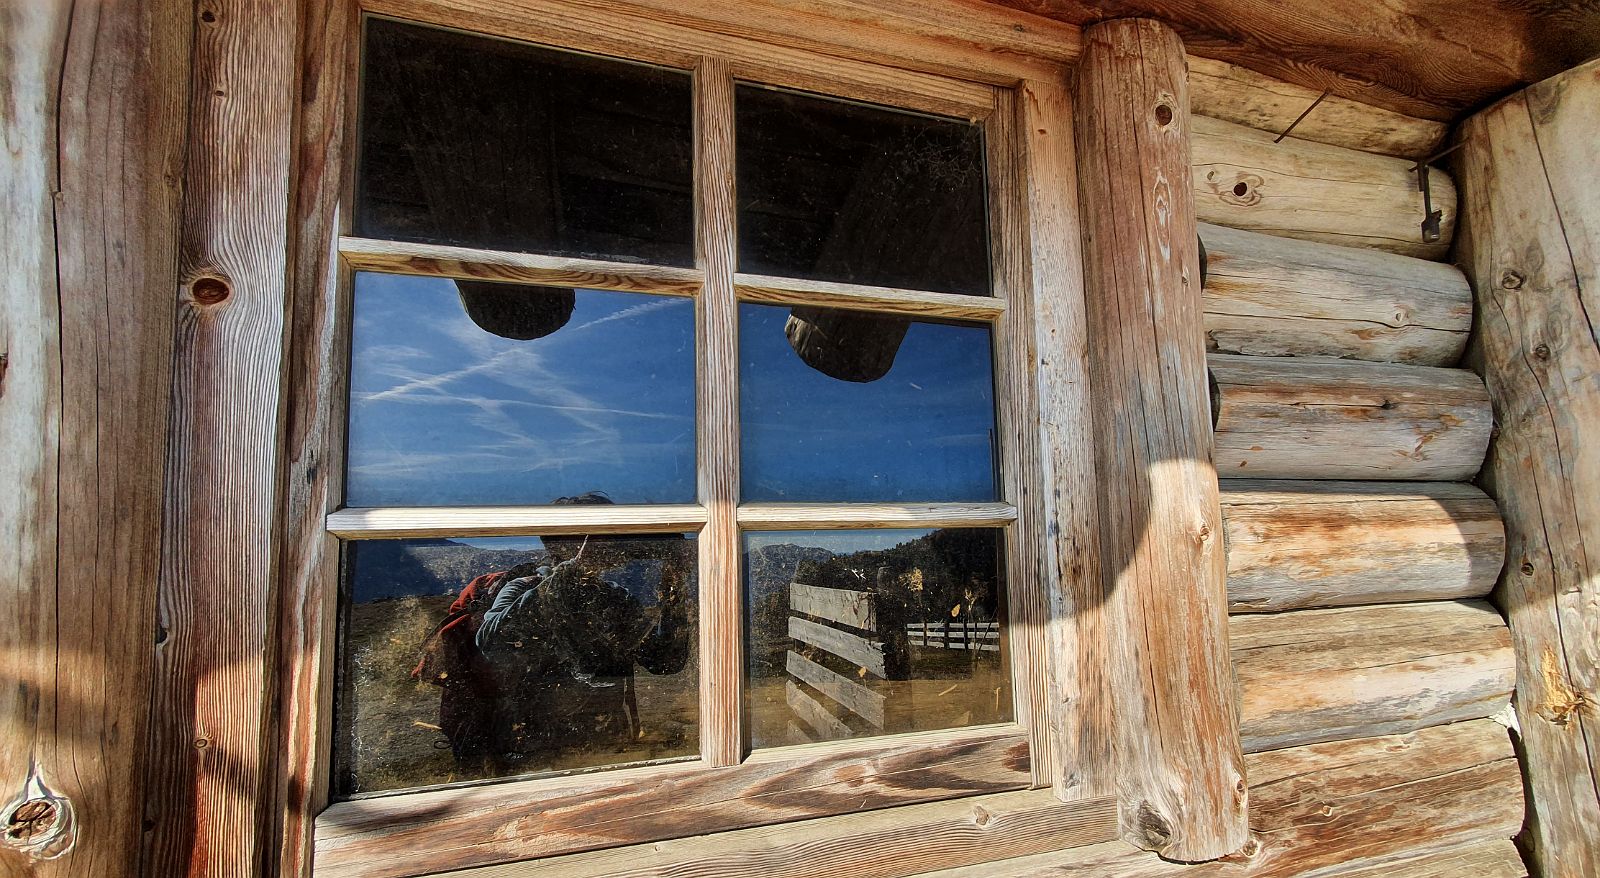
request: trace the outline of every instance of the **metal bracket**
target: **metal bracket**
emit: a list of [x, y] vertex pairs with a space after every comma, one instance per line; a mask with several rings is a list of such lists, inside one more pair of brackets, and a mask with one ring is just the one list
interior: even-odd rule
[[1324, 90], [1287, 128], [1274, 138], [1274, 144], [1279, 143], [1289, 135], [1321, 102], [1328, 97], [1330, 91]]
[[1417, 173], [1419, 187], [1424, 199], [1424, 219], [1421, 224], [1421, 235], [1423, 243], [1434, 243], [1439, 241], [1442, 235], [1442, 210], [1432, 209], [1429, 169], [1432, 164], [1464, 146], [1467, 141], [1463, 140], [1439, 153], [1420, 161], [1409, 170]]

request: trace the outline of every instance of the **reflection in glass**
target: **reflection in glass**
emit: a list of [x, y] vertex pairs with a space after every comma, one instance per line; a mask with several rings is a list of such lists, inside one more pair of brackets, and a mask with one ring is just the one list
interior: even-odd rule
[[736, 92], [739, 270], [752, 273], [990, 296], [982, 130], [978, 125], [744, 84]]
[[552, 498], [602, 490], [616, 503], [694, 502], [695, 494], [694, 316], [689, 299], [587, 290], [556, 289], [359, 272], [355, 278], [346, 494], [350, 506], [510, 505], [547, 503]]
[[754, 748], [1005, 722], [1013, 717], [1007, 654], [1001, 531], [992, 529], [754, 532], [745, 535], [745, 561], [748, 719]]
[[990, 329], [986, 326], [925, 321], [838, 310], [744, 304], [740, 306], [740, 393], [742, 493], [746, 502], [982, 502], [996, 500], [993, 376]]
[[691, 77], [685, 73], [381, 19], [367, 20], [355, 226], [357, 235], [452, 245], [681, 265], [693, 264]]
[[348, 544], [337, 729], [339, 795], [346, 795], [687, 756], [697, 753], [695, 550], [692, 534], [647, 536], [439, 539], [352, 542]]

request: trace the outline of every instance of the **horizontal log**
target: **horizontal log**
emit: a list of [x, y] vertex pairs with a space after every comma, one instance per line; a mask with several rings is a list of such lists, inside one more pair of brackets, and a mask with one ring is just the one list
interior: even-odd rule
[[1473, 486], [1451, 483], [1325, 482], [1254, 480], [1223, 480], [1221, 497], [1227, 550], [1229, 609], [1234, 613], [1480, 597], [1492, 590], [1504, 560], [1505, 534], [1495, 502]]
[[1435, 153], [1450, 129], [1447, 123], [1410, 116], [1329, 94], [1318, 103], [1319, 91], [1284, 81], [1240, 66], [1191, 54], [1188, 58], [1190, 99], [1192, 113], [1248, 126], [1277, 135], [1292, 127], [1296, 138], [1384, 155], [1419, 158]]
[[1472, 292], [1464, 274], [1454, 266], [1368, 249], [1297, 240], [1201, 223], [1198, 228], [1208, 256], [1204, 289], [1205, 327], [1209, 351], [1266, 356], [1326, 356], [1446, 367], [1457, 363], [1468, 341], [1473, 311]]
[[1470, 480], [1483, 462], [1494, 419], [1482, 380], [1466, 370], [1358, 362], [1323, 358], [1268, 358], [1213, 354], [1208, 360], [1213, 382], [1215, 431], [1214, 462], [1221, 478], [1401, 480]]
[[1169, 863], [1118, 841], [935, 872], [922, 878], [1288, 878], [1313, 875], [1323, 878], [1372, 878], [1401, 875], [1411, 878], [1521, 878], [1525, 873], [1509, 840], [1524, 818], [1521, 779], [1507, 731], [1492, 721], [1482, 720], [1407, 733], [1247, 755], [1252, 841], [1242, 852], [1211, 863], [1190, 864]]
[[1433, 208], [1442, 211], [1442, 237], [1435, 243], [1422, 242], [1423, 201], [1412, 162], [1294, 138], [1274, 143], [1274, 135], [1242, 125], [1198, 115], [1192, 117], [1192, 163], [1197, 218], [1201, 221], [1294, 238], [1370, 248], [1429, 259], [1443, 259], [1448, 251], [1456, 219], [1455, 185], [1443, 171], [1430, 172]]
[[1246, 753], [1313, 743], [1404, 732], [1441, 724], [1489, 716], [1507, 704], [1514, 682], [1514, 661], [1505, 622], [1491, 606], [1475, 601], [1428, 603], [1293, 611], [1279, 614], [1233, 616], [1230, 621], [1230, 644], [1241, 697], [1241, 738]]

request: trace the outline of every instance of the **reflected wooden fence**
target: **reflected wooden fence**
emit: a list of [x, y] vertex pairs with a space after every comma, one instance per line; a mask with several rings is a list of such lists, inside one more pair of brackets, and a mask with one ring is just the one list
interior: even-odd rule
[[[832, 655], [858, 668], [858, 679], [887, 679], [884, 642], [872, 636], [879, 630], [876, 601], [871, 593], [814, 586], [796, 582], [790, 585], [791, 612], [788, 622], [788, 634], [795, 640]], [[857, 732], [826, 705], [812, 696], [800, 683], [830, 699], [869, 728], [864, 734], [880, 734], [885, 725], [885, 697], [857, 680], [848, 678], [791, 649], [786, 656], [786, 700], [795, 718], [788, 725], [789, 738], [796, 743], [852, 738]]]
[[979, 651], [999, 651], [1000, 623], [996, 621], [982, 622], [957, 622], [941, 621], [935, 622], [913, 623], [906, 626], [910, 644], [925, 647]]

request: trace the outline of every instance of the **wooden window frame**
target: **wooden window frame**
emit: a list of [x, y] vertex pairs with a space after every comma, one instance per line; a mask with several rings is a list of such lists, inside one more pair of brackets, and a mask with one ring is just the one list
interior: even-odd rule
[[[1083, 668], [1062, 666], [1060, 655], [1094, 653], [1090, 630], [1071, 630], [1074, 602], [1046, 539], [1057, 517], [1039, 486], [1056, 465], [1040, 447], [1053, 413], [1040, 410], [1035, 299], [1061, 280], [1039, 276], [1042, 265], [1078, 271], [1073, 198], [1050, 194], [1036, 177], [1050, 157], [1030, 146], [1040, 95], [1063, 97], [1064, 68], [1032, 58], [1029, 73], [1054, 72], [1044, 83], [1017, 80], [1009, 58], [962, 79], [696, 29], [572, 0], [348, 0], [330, 12], [326, 32], [306, 45], [307, 78], [323, 87], [303, 108], [299, 129], [302, 167], [315, 155], [318, 175], [302, 182], [294, 282], [284, 576], [282, 694], [285, 755], [281, 859], [314, 863], [316, 876], [405, 876], [969, 795], [1054, 786], [1060, 797], [1100, 809], [1109, 791], [1109, 756], [1084, 743], [1108, 739], [1103, 706], [1081, 684]], [[329, 804], [337, 567], [341, 539], [596, 532], [700, 531], [700, 758], [685, 761], [380, 796]], [[351, 279], [357, 270], [549, 284], [691, 297], [696, 302], [698, 503], [654, 506], [341, 509], [344, 434]], [[675, 268], [365, 239], [348, 236], [360, 22], [367, 13], [689, 70], [694, 75], [696, 267]], [[744, 679], [740, 533], [745, 529], [998, 526], [1005, 536], [1015, 721], [1003, 724], [750, 751], [740, 736]], [[981, 322], [992, 326], [1002, 502], [909, 504], [738, 503], [736, 313], [740, 302], [817, 305]], [[735, 272], [732, 105], [734, 82], [747, 81], [973, 120], [985, 126], [993, 298], [748, 275]], [[1039, 221], [1066, 224], [1067, 240], [1035, 233]], [[1047, 122], [1070, 138], [1070, 103]], [[1069, 359], [1054, 370], [1084, 378]]]

